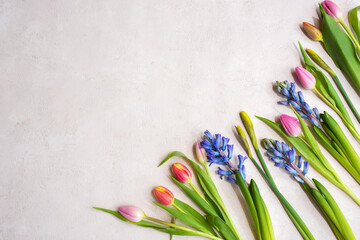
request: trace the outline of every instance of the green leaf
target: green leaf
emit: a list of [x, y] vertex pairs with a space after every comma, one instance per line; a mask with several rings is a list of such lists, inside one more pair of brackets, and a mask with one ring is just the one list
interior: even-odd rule
[[[338, 145], [335, 141], [331, 140], [331, 141], [327, 138], [326, 134], [319, 128], [315, 126], [313, 126], [313, 131], [317, 138], [320, 143], [329, 151], [348, 172], [352, 175], [354, 179], [360, 183], [360, 175], [356, 170], [350, 163], [343, 151]], [[324, 121], [323, 123], [322, 122], [323, 126], [325, 125]], [[328, 127], [325, 128], [329, 131]]]
[[275, 130], [291, 145], [296, 148], [296, 149], [310, 164], [314, 169], [320, 173], [325, 177], [331, 181], [337, 181], [334, 177], [331, 172], [330, 173], [317, 156], [313, 151], [301, 138], [297, 137], [293, 137], [289, 136], [281, 126], [281, 125], [271, 121], [271, 120], [257, 116], [257, 118], [261, 120], [267, 124]]
[[191, 215], [181, 212], [179, 210], [168, 207], [163, 205], [156, 202], [153, 203], [155, 204], [161, 208], [162, 208], [179, 220], [192, 227], [208, 234], [213, 235], [214, 235], [212, 231], [210, 231], [207, 227], [203, 225], [201, 221], [198, 220]]
[[320, 10], [322, 15], [322, 22], [321, 31], [323, 36], [323, 40], [324, 46], [326, 50], [335, 63], [352, 81], [356, 88], [359, 94], [360, 86], [360, 62], [358, 59], [355, 47], [352, 41], [348, 36], [336, 22], [333, 18], [326, 14], [322, 6], [320, 6]]
[[248, 208], [251, 215], [252, 219], [257, 235], [258, 239], [262, 239], [262, 235], [261, 228], [264, 227], [260, 225], [258, 213], [252, 196], [245, 181], [240, 174], [239, 171], [236, 171], [235, 174], [238, 185], [241, 192], [246, 202]]
[[193, 236], [198, 235], [191, 232], [176, 229], [157, 224], [152, 223], [145, 220], [143, 220], [139, 222], [132, 222], [123, 217], [119, 212], [114, 211], [107, 209], [94, 207], [94, 209], [98, 210], [111, 214], [116, 217], [123, 221], [140, 226], [141, 227], [152, 228], [156, 230], [174, 235], [189, 236]]
[[342, 236], [339, 238], [343, 238], [340, 227], [335, 215], [332, 210], [325, 198], [317, 189], [309, 188], [310, 190], [310, 194], [313, 198], [318, 206], [320, 208], [323, 215], [327, 221], [329, 225], [335, 234]]
[[[322, 155], [320, 148], [315, 138], [312, 134], [310, 130], [305, 122], [300, 115], [296, 112], [294, 108], [290, 105], [291, 108], [297, 117], [300, 123], [302, 131], [306, 140], [306, 141], [312, 149], [315, 154], [319, 157]], [[324, 162], [322, 163], [326, 166], [324, 163]]]
[[207, 220], [209, 224], [213, 226], [222, 236], [225, 240], [238, 240], [229, 227], [222, 219], [216, 216], [207, 216]]
[[158, 166], [159, 167], [163, 165], [165, 163], [171, 158], [177, 156], [182, 157], [186, 159], [191, 161], [185, 154], [179, 151], [172, 151], [174, 152], [170, 152], [168, 155]]
[[331, 195], [327, 190], [320, 182], [315, 179], [313, 179], [314, 182], [316, 186], [325, 198], [335, 215], [340, 227], [339, 231], [340, 230], [345, 239], [350, 240], [354, 240], [356, 239], [345, 217], [335, 201]]
[[223, 202], [220, 195], [217, 190], [216, 187], [211, 178], [199, 165], [190, 159], [184, 154], [183, 153], [178, 151], [175, 151], [168, 154], [168, 156], [158, 165], [160, 166], [162, 165], [171, 158], [175, 156], [179, 156], [184, 158], [191, 164], [195, 171], [198, 178], [199, 179], [201, 179], [204, 186], [207, 190], [209, 195], [213, 200], [217, 204], [224, 214], [224, 218], [231, 226], [231, 228], [234, 234], [235, 235], [239, 238], [241, 237], [240, 236], [237, 231], [227, 210], [224, 203]]
[[196, 173], [208, 191], [209, 192], [208, 194], [219, 207], [224, 215], [223, 215], [226, 221], [231, 227], [232, 230], [234, 234], [235, 235], [239, 238], [241, 237], [240, 236], [237, 231], [232, 220], [218, 191], [214, 183], [211, 178], [204, 170], [200, 168], [200, 166], [193, 161], [187, 158], [188, 160], [192, 165], [196, 172]]
[[216, 233], [201, 214], [189, 205], [182, 201], [178, 199], [175, 199], [174, 202], [177, 206], [187, 214], [191, 216], [199, 222], [211, 232], [211, 234], [216, 236], [217, 235]]
[[261, 196], [258, 188], [255, 181], [252, 178], [249, 186], [252, 198], [255, 204], [258, 217], [260, 225], [261, 237], [264, 240], [274, 240], [275, 238], [271, 221], [270, 217], [264, 202]]
[[217, 215], [217, 212], [202, 198], [194, 191], [180, 182], [178, 180], [171, 176], [172, 180], [179, 186], [190, 199], [197, 205], [206, 213], [212, 215]]
[[335, 136], [335, 137], [338, 141], [338, 143], [344, 150], [344, 152], [349, 160], [352, 166], [356, 169], [359, 174], [360, 172], [360, 158], [343, 132], [340, 127], [334, 119], [326, 112], [323, 112], [325, 113], [321, 115], [322, 119], [327, 125], [331, 130]]
[[[176, 222], [176, 218], [174, 217], [172, 217], [171, 223], [175, 224]], [[174, 235], [172, 234], [170, 234], [170, 240], [172, 240]]]
[[228, 223], [229, 223], [229, 221], [226, 216], [226, 215], [214, 198], [212, 196], [208, 190], [203, 182], [203, 181], [198, 175], [198, 181], [200, 186], [204, 193], [204, 196], [208, 204], [215, 210], [217, 214], [212, 214], [210, 215], [218, 216]]
[[360, 43], [360, 22], [359, 18], [360, 6], [358, 6], [351, 10], [348, 15], [349, 17], [349, 22], [351, 26], [353, 31], [357, 37], [358, 42]]
[[299, 42], [299, 44], [304, 60], [306, 69], [313, 74], [316, 79], [316, 88], [326, 97], [328, 101], [332, 103], [332, 105], [340, 111], [347, 122], [353, 125], [353, 123], [348, 112], [347, 111], [341, 99], [333, 86], [329, 80], [323, 72], [317, 67], [316, 66], [307, 55]]

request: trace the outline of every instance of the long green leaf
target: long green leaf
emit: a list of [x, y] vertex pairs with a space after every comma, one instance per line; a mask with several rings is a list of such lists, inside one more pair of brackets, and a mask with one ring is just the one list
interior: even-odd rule
[[351, 10], [348, 15], [349, 17], [349, 21], [353, 31], [356, 34], [358, 42], [360, 43], [360, 20], [359, 18], [360, 6], [358, 6]]
[[333, 86], [329, 80], [323, 72], [317, 67], [316, 66], [307, 55], [300, 43], [299, 44], [304, 60], [306, 69], [313, 74], [317, 81], [316, 82], [316, 87], [319, 87], [319, 91], [321, 91], [328, 100], [332, 103], [335, 108], [339, 109], [343, 116], [347, 121], [349, 123], [353, 126], [353, 123], [348, 112], [347, 111], [341, 99]]
[[123, 221], [133, 224], [143, 227], [150, 228], [152, 228], [159, 231], [175, 235], [189, 236], [193, 236], [196, 235], [196, 234], [186, 231], [172, 228], [163, 226], [163, 225], [156, 224], [143, 220], [139, 222], [132, 222], [123, 217], [119, 212], [114, 211], [107, 209], [94, 207], [94, 209], [102, 211], [110, 214], [118, 218]]
[[327, 190], [320, 182], [315, 179], [313, 179], [314, 182], [316, 186], [325, 198], [329, 205], [333, 211], [339, 223], [339, 225], [341, 229], [342, 234], [346, 240], [354, 240], [356, 239], [345, 217], [335, 201], [331, 195]]
[[236, 236], [232, 233], [232, 231], [226, 223], [220, 218], [216, 216], [207, 216], [207, 219], [208, 223], [212, 225], [222, 236], [225, 240], [237, 240]]
[[262, 226], [260, 225], [259, 218], [255, 204], [247, 185], [245, 181], [240, 174], [239, 171], [236, 171], [235, 175], [240, 190], [244, 198], [252, 218], [252, 221], [255, 227], [255, 230], [257, 234], [257, 238], [260, 240], [262, 239], [261, 228]]
[[225, 219], [227, 219], [230, 224], [232, 230], [235, 236], [236, 235], [240, 240], [241, 238], [235, 227], [233, 222], [231, 218], [219, 193], [214, 183], [209, 175], [196, 163], [187, 157], [184, 153], [178, 151], [174, 151], [168, 154], [168, 156], [158, 165], [160, 166], [162, 165], [171, 158], [175, 156], [183, 157], [186, 160], [190, 163], [196, 172], [196, 174], [202, 181], [204, 185], [209, 192], [209, 194], [219, 206], [224, 213], [226, 217]]
[[217, 215], [217, 212], [202, 198], [194, 191], [183, 184], [176, 179], [171, 176], [172, 180], [179, 186], [190, 199], [197, 205], [206, 213], [212, 215]]
[[211, 235], [215, 235], [213, 231], [210, 231], [206, 225], [203, 225], [203, 222], [200, 221], [196, 218], [189, 214], [184, 213], [176, 209], [171, 208], [163, 205], [156, 202], [153, 203], [155, 204], [161, 208], [162, 208], [172, 215], [177, 219], [194, 228]]
[[352, 41], [348, 36], [335, 21], [332, 17], [326, 14], [322, 6], [320, 6], [320, 10], [322, 15], [322, 20], [321, 31], [323, 36], [323, 40], [324, 46], [326, 50], [335, 63], [352, 81], [356, 88], [359, 94], [360, 88], [360, 62], [358, 59], [355, 47]]
[[260, 194], [259, 190], [254, 180], [251, 179], [250, 184], [249, 186], [252, 198], [256, 207], [257, 214], [258, 214], [259, 223], [260, 227], [261, 237], [264, 240], [275, 240], [274, 236], [271, 221], [271, 219], [269, 223], [268, 220], [269, 220], [267, 216], [268, 214], [262, 198]]
[[197, 211], [189, 205], [182, 201], [178, 199], [175, 199], [174, 202], [177, 206], [187, 214], [190, 215], [194, 218], [210, 231], [212, 234], [216, 236], [217, 235], [216, 233], [207, 222], [203, 216]]
[[323, 115], [321, 115], [322, 119], [329, 127], [332, 131], [336, 138], [339, 142], [339, 146], [340, 144], [344, 150], [344, 152], [347, 156], [352, 166], [356, 169], [359, 174], [360, 172], [360, 158], [343, 132], [340, 127], [334, 119], [326, 112], [325, 111]]

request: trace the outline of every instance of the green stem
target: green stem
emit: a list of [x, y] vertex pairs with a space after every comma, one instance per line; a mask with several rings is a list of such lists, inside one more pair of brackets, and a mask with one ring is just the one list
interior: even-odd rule
[[210, 174], [206, 161], [203, 165], [208, 176], [210, 176]]
[[173, 206], [178, 210], [183, 213], [185, 213], [181, 208], [174, 203], [173, 202]]
[[145, 216], [145, 219], [158, 223], [169, 226], [170, 227], [176, 228], [180, 230], [186, 231], [195, 235], [201, 236], [216, 240], [222, 240], [222, 238], [217, 238], [219, 237], [214, 236], [198, 231], [185, 227], [175, 224], [164, 221], [154, 218], [147, 216]]
[[351, 31], [345, 24], [341, 19], [339, 22], [345, 30], [352, 40], [359, 52], [360, 52], [360, 46], [355, 37], [352, 33]]
[[332, 72], [328, 72], [332, 77], [335, 83], [340, 91], [342, 95], [346, 101], [351, 110], [358, 121], [360, 124], [360, 115], [353, 104], [351, 100], [347, 94], [340, 81], [336, 74]]
[[265, 172], [272, 184], [276, 184], [275, 183], [273, 179], [272, 176], [269, 171], [265, 162], [259, 149], [257, 148], [255, 148], [256, 153]]
[[228, 219], [231, 225], [231, 229], [232, 228], [234, 233], [235, 233], [237, 238], [240, 240], [241, 240], [240, 234], [238, 232], [231, 217], [223, 203], [219, 203], [220, 206]]
[[[257, 169], [264, 178], [268, 183], [270, 187], [281, 203], [283, 207], [303, 238], [306, 240], [315, 240], [310, 231], [292, 206], [287, 200], [281, 193], [278, 189], [270, 173], [268, 177], [265, 172], [261, 169], [260, 165], [256, 162], [254, 158], [252, 156], [251, 160]], [[259, 159], [263, 159], [263, 158], [258, 148], [256, 152], [257, 152]], [[267, 170], [267, 167], [265, 163], [264, 161], [264, 165]]]
[[315, 239], [311, 233], [310, 231], [292, 206], [287, 200], [281, 193], [278, 189], [276, 185], [274, 185], [270, 184], [270, 186], [273, 191], [280, 201], [286, 211], [290, 217], [296, 227], [304, 239], [315, 240]]
[[323, 101], [331, 108], [337, 113], [342, 120], [343, 122], [355, 138], [359, 141], [360, 141], [360, 135], [355, 128], [352, 122], [351, 124], [343, 115], [339, 109], [330, 102], [315, 88], [314, 89], [315, 93], [319, 96], [319, 98]]
[[189, 184], [198, 195], [206, 201], [205, 197], [201, 194], [199, 190], [191, 183], [193, 182], [189, 182]]

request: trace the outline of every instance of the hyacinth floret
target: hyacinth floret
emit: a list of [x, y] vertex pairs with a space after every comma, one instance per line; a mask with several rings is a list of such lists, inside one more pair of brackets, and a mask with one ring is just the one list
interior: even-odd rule
[[283, 82], [276, 81], [277, 87], [277, 91], [282, 95], [288, 99], [284, 101], [279, 101], [278, 104], [285, 105], [291, 105], [302, 118], [307, 119], [314, 125], [318, 127], [320, 127], [320, 114], [318, 109], [316, 108], [311, 108], [307, 102], [305, 102], [304, 96], [302, 92], [300, 91], [296, 92], [296, 87], [294, 82], [290, 83], [287, 80]]
[[298, 155], [297, 157], [295, 148], [290, 148], [289, 145], [283, 142], [275, 141], [271, 139], [263, 139], [263, 145], [267, 151], [267, 155], [275, 164], [275, 166], [283, 168], [293, 176], [299, 183], [304, 183], [304, 179], [306, 180], [305, 176], [308, 172], [309, 168], [309, 163], [303, 160], [302, 156]]
[[229, 145], [230, 139], [225, 137], [218, 134], [212, 135], [207, 129], [204, 133], [203, 139], [200, 143], [201, 148], [205, 149], [207, 156], [208, 161], [210, 166], [214, 164], [222, 165], [228, 167], [225, 169], [218, 167], [217, 173], [219, 174], [221, 179], [225, 178], [228, 181], [232, 183], [237, 183], [234, 176], [235, 171], [239, 171], [240, 175], [242, 176], [245, 181], [246, 177], [246, 169], [244, 163], [247, 157], [240, 155], [237, 156], [239, 162], [238, 166], [232, 165], [230, 161], [233, 157], [233, 153], [234, 145], [230, 144]]

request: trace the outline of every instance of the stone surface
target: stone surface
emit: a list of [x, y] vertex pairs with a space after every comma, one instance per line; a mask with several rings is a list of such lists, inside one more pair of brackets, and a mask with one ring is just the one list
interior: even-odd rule
[[[219, 132], [231, 138], [235, 146], [235, 153], [244, 153], [236, 140], [233, 126], [240, 123], [238, 112], [245, 109], [252, 118], [259, 137], [279, 138], [274, 132], [253, 116], [259, 115], [273, 119], [284, 113], [291, 113], [290, 108], [275, 104], [280, 98], [271, 88], [275, 80], [293, 80], [294, 68], [301, 64], [297, 41], [315, 50], [334, 67], [320, 45], [309, 40], [299, 28], [302, 21], [317, 22], [316, 1], [259, 1], [250, 0], [226, 1], [142, 1], [138, 0], [104, 1], [85, 0], [49, 1], [2, 0], [0, 4], [0, 71], [2, 76], [0, 91], [0, 239], [87, 239], [168, 239], [168, 235], [149, 229], [143, 229], [121, 222], [106, 214], [92, 210], [92, 206], [112, 208], [128, 204], [140, 206], [149, 215], [169, 220], [168, 215], [153, 205], [151, 191], [158, 184], [172, 189], [177, 198], [186, 199], [169, 179], [169, 163], [160, 169], [155, 166], [172, 150], [180, 150], [191, 156], [193, 142], [200, 139], [203, 129]], [[327, 224], [297, 184], [283, 171], [274, 167], [269, 162], [269, 167], [282, 191], [298, 211], [317, 239], [335, 239]], [[278, 239], [302, 239], [274, 196], [251, 163], [247, 162], [248, 177], [256, 179], [270, 212]], [[253, 239], [237, 190], [214, 175], [215, 181], [243, 239]], [[309, 176], [319, 179], [331, 191], [350, 223], [356, 236], [360, 236], [360, 209], [344, 194], [311, 169]], [[328, 158], [336, 168], [343, 179], [360, 197], [360, 187], [333, 158]], [[332, 112], [309, 91], [304, 91], [310, 105]], [[344, 13], [359, 2], [347, 0], [338, 2]], [[359, 108], [359, 99], [346, 81], [343, 83]], [[345, 130], [353, 144], [360, 149], [349, 133]], [[174, 239], [197, 239], [190, 237], [177, 237]]]

